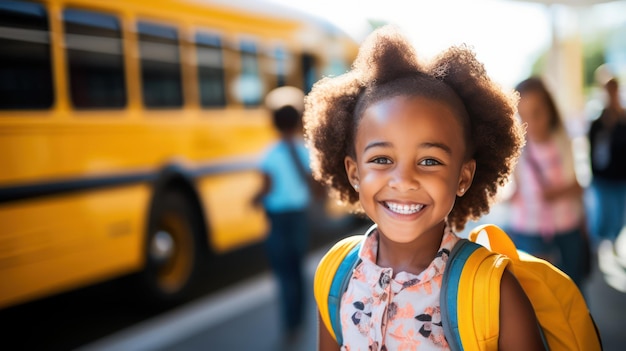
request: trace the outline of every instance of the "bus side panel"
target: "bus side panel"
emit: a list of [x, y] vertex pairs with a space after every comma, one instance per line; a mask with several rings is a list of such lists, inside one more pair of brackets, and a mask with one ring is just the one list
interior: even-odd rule
[[0, 207], [0, 221], [2, 228], [0, 232], [0, 308], [55, 293], [94, 283], [140, 269], [143, 264], [143, 247], [146, 212], [149, 199], [149, 188], [146, 184], [107, 189], [69, 195], [55, 196], [7, 204]]
[[209, 205], [204, 208], [208, 231], [210, 237], [208, 241], [216, 253], [221, 253], [264, 240], [268, 228], [268, 224], [262, 206], [256, 207], [252, 205], [252, 198], [261, 186], [262, 177], [259, 172], [251, 170], [250, 171], [211, 176], [198, 181], [198, 187], [202, 202]]

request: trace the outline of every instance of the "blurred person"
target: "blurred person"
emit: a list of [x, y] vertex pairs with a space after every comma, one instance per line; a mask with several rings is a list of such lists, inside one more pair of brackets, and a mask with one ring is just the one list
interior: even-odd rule
[[619, 94], [619, 85], [617, 79], [613, 78], [607, 81], [604, 86], [607, 94], [607, 102], [600, 115], [591, 125], [588, 134], [592, 174], [591, 191], [597, 205], [590, 209], [590, 227], [595, 239], [608, 239], [614, 242], [625, 223], [626, 199], [626, 112], [621, 104]]
[[540, 78], [531, 77], [517, 84], [515, 89], [519, 92], [518, 113], [521, 120], [526, 126], [526, 143], [514, 171], [514, 190], [509, 202], [511, 216], [507, 231], [518, 249], [548, 260], [567, 274], [580, 288], [584, 271], [584, 262], [579, 258], [586, 248], [585, 233], [583, 230], [585, 217], [583, 201], [583, 190], [577, 180], [574, 167], [574, 156], [570, 138], [565, 129], [553, 97]]
[[285, 346], [289, 346], [295, 342], [303, 323], [306, 302], [305, 297], [303, 262], [308, 245], [310, 227], [307, 210], [313, 198], [307, 181], [310, 176], [309, 155], [302, 137], [302, 114], [297, 103], [303, 104], [304, 93], [300, 92], [300, 101], [294, 100], [294, 87], [283, 87], [271, 92], [265, 102], [272, 114], [274, 127], [280, 136], [279, 140], [269, 147], [266, 151], [260, 163], [260, 168], [264, 175], [264, 182], [261, 190], [253, 200], [255, 205], [263, 205], [271, 226], [265, 243], [265, 247], [270, 266], [278, 281], [281, 315]]

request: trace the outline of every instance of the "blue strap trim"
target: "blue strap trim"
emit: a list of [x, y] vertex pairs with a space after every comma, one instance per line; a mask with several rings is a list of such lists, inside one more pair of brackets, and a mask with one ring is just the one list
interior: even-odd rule
[[538, 321], [537, 320], [537, 325], [539, 329], [540, 334], [544, 347], [546, 351], [550, 351], [551, 350], [544, 332], [543, 329]]
[[451, 252], [447, 262], [443, 277], [440, 298], [440, 302], [442, 321], [444, 330], [444, 334], [452, 351], [464, 351], [459, 332], [457, 302], [458, 296], [458, 287], [461, 275], [465, 264], [470, 255], [481, 246], [462, 238], [454, 247]]
[[353, 270], [359, 262], [358, 255], [361, 245], [360, 241], [346, 256], [339, 266], [336, 272], [332, 282], [328, 298], [328, 302], [329, 314], [332, 327], [339, 345], [343, 345], [340, 315], [340, 303], [342, 295], [347, 289]]

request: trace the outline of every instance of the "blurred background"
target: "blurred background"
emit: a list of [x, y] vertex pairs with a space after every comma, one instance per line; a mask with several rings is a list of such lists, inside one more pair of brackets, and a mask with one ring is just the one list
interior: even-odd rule
[[[262, 247], [269, 226], [262, 209], [251, 202], [263, 184], [257, 161], [277, 138], [264, 97], [274, 88], [291, 85], [307, 93], [318, 79], [347, 72], [362, 40], [376, 27], [390, 23], [400, 26], [425, 60], [452, 45], [471, 45], [491, 77], [508, 90], [530, 75], [540, 75], [554, 94], [575, 149], [577, 178], [585, 189], [592, 182], [587, 131], [607, 102], [603, 86], [610, 76], [626, 82], [626, 1], [567, 0], [553, 1], [473, 0], [415, 1], [408, 5], [405, 1], [176, 0], [0, 0], [0, 222], [0, 320], [5, 350], [282, 350], [275, 283]], [[626, 234], [607, 242], [594, 238], [594, 267], [584, 292], [608, 350], [620, 350], [626, 339], [622, 331], [626, 313]], [[306, 263], [308, 285], [321, 254], [339, 238], [365, 230], [369, 222], [328, 199], [312, 207], [314, 219]], [[311, 293], [308, 297], [306, 328], [292, 350], [315, 350], [315, 309]], [[507, 223], [508, 209], [504, 200], [477, 222]]]

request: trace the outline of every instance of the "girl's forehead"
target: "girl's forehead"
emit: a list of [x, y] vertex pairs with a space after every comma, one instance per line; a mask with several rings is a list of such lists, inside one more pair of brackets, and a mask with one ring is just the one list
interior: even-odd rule
[[[436, 141], [445, 141], [463, 148], [463, 128], [459, 119], [446, 104], [438, 100], [421, 97], [405, 97], [401, 96], [383, 100], [369, 106], [363, 113], [357, 132], [356, 140], [357, 144], [368, 143], [372, 139], [388, 141], [392, 144], [409, 143], [418, 143], [425, 140]], [[461, 142], [446, 141], [453, 139]]]
[[531, 91], [533, 92], [528, 92], [521, 96], [521, 98], [518, 103], [517, 108], [518, 106], [518, 112], [522, 114], [530, 109], [541, 108], [546, 106], [547, 104], [543, 94], [536, 91]]
[[426, 123], [430, 124], [441, 125], [447, 128], [451, 122], [459, 127], [461, 126], [460, 119], [449, 106], [440, 100], [419, 96], [397, 96], [392, 98], [382, 100], [372, 104], [366, 108], [361, 117], [360, 125], [369, 124], [379, 124], [383, 127], [392, 127], [395, 125], [402, 125], [413, 124], [422, 125]]

